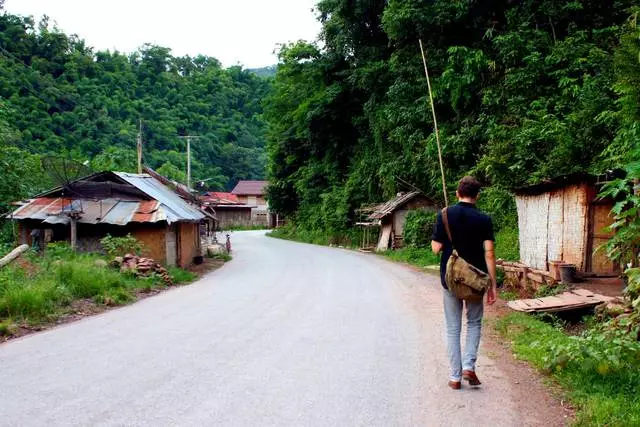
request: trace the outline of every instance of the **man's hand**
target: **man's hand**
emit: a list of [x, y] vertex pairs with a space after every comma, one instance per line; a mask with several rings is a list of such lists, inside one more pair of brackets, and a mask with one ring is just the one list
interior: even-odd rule
[[490, 275], [491, 285], [487, 292], [487, 304], [491, 305], [495, 303], [497, 298], [497, 280], [495, 258], [495, 249], [494, 242], [490, 240], [486, 240], [484, 243], [485, 255], [485, 259], [487, 266], [489, 277]]
[[488, 290], [487, 293], [487, 303], [488, 305], [492, 305], [496, 302], [497, 298], [497, 289], [496, 287], [493, 283]]

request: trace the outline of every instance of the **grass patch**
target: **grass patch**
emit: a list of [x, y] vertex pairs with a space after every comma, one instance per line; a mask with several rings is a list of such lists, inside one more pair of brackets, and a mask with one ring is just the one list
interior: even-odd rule
[[267, 230], [269, 227], [263, 225], [259, 225], [245, 226], [235, 225], [237, 226], [231, 226], [227, 227], [223, 230], [221, 230], [222, 232], [233, 231], [256, 231]]
[[212, 257], [212, 258], [220, 260], [224, 262], [228, 262], [232, 260], [233, 256], [226, 252], [221, 252], [216, 254]]
[[[44, 255], [29, 253], [13, 263], [0, 270], [0, 335], [11, 335], [11, 325], [22, 322], [34, 325], [49, 322], [59, 317], [74, 300], [89, 299], [98, 304], [113, 305], [123, 305], [136, 300], [136, 291], [149, 291], [155, 288], [165, 286], [161, 278], [154, 274], [147, 277], [138, 277], [130, 272], [124, 272], [104, 266], [105, 258], [97, 254], [85, 254], [72, 252], [65, 244], [50, 245]], [[189, 283], [196, 279], [196, 274], [182, 269], [170, 267], [169, 272], [176, 284]]]
[[440, 261], [440, 257], [432, 252], [432, 250], [427, 248], [402, 248], [395, 250], [390, 250], [380, 253], [383, 255], [396, 262], [402, 262], [417, 266], [422, 268], [433, 265], [439, 265]]
[[618, 335], [610, 336], [595, 327], [586, 331], [580, 336], [568, 336], [560, 327], [522, 313], [514, 313], [497, 320], [496, 328], [504, 338], [510, 341], [514, 352], [518, 358], [529, 361], [538, 368], [550, 374], [566, 391], [567, 396], [578, 408], [575, 424], [581, 426], [605, 425], [610, 426], [623, 426], [640, 425], [640, 400], [638, 396], [640, 389], [640, 359], [638, 349], [638, 343]]
[[177, 267], [169, 266], [167, 269], [175, 284], [184, 284], [192, 282], [196, 280], [198, 276], [194, 273]]
[[510, 290], [505, 290], [500, 292], [500, 298], [506, 301], [511, 301], [519, 299], [519, 295], [515, 292]]
[[358, 247], [361, 236], [360, 231], [355, 229], [346, 230], [341, 232], [329, 232], [321, 230], [305, 230], [289, 224], [289, 225], [273, 230], [267, 234], [267, 236], [281, 239], [313, 244], [329, 246], [338, 246], [350, 248], [354, 248]]
[[541, 285], [536, 291], [533, 298], [541, 298], [550, 296], [554, 296], [560, 294], [569, 290], [570, 288], [567, 284], [559, 283], [555, 285]]

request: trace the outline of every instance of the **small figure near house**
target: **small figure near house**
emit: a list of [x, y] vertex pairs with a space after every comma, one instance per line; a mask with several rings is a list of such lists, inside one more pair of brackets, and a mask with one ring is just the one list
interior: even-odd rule
[[[449, 387], [455, 390], [461, 389], [461, 380], [465, 379], [472, 387], [482, 384], [474, 371], [481, 334], [483, 311], [483, 299], [477, 301], [461, 300], [448, 289], [445, 279], [447, 263], [455, 248], [459, 256], [473, 266], [489, 274], [491, 283], [487, 293], [487, 304], [493, 304], [496, 300], [496, 275], [493, 226], [491, 218], [478, 210], [475, 206], [481, 186], [475, 178], [468, 176], [460, 180], [456, 194], [459, 200], [458, 204], [447, 209], [447, 220], [451, 234], [451, 239], [449, 239], [442, 213], [438, 214], [432, 237], [432, 249], [434, 253], [442, 253], [441, 264], [441, 283], [444, 289], [443, 294], [450, 370]], [[462, 355], [460, 339], [463, 305], [467, 307], [467, 334], [464, 355]]]

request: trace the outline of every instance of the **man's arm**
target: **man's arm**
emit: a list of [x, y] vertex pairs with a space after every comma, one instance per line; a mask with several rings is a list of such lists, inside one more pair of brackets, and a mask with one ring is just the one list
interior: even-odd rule
[[488, 271], [491, 281], [491, 286], [487, 293], [487, 303], [491, 305], [496, 302], [497, 296], [497, 277], [496, 273], [495, 250], [495, 243], [491, 240], [485, 240], [484, 243], [485, 259]]
[[442, 214], [438, 213], [435, 224], [434, 225], [431, 244], [432, 250], [434, 254], [438, 254], [442, 252], [444, 246], [443, 242], [447, 239], [442, 218]]

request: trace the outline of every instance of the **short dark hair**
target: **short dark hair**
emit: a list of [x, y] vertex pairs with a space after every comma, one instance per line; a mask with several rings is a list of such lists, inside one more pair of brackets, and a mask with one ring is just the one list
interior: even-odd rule
[[460, 197], [471, 198], [477, 198], [479, 192], [482, 186], [478, 180], [472, 176], [464, 176], [459, 182], [457, 190]]

